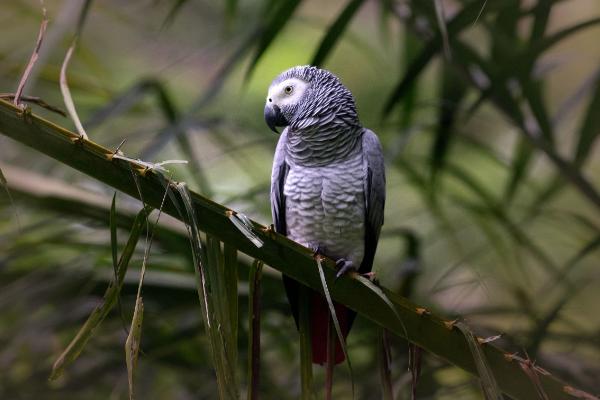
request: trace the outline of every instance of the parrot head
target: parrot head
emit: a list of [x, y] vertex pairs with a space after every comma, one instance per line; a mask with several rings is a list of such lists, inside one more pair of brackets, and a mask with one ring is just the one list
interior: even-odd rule
[[284, 127], [288, 126], [293, 130], [297, 131], [320, 124], [336, 122], [351, 125], [359, 125], [354, 100], [350, 92], [335, 75], [328, 71], [311, 66], [296, 66], [283, 72], [273, 80], [268, 90], [264, 112], [265, 120], [270, 129], [277, 133], [276, 127]]

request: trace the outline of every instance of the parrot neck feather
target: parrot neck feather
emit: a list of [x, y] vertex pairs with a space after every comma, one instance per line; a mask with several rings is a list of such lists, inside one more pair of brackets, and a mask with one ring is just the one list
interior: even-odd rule
[[288, 158], [293, 164], [307, 166], [323, 166], [335, 162], [344, 160], [353, 155], [360, 150], [360, 138], [362, 134], [362, 127], [355, 125], [340, 124], [336, 117], [328, 124], [312, 124], [297, 130], [292, 126], [288, 129], [287, 152]]

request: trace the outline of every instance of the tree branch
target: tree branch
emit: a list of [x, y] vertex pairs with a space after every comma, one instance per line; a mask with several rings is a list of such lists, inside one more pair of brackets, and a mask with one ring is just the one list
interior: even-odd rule
[[[161, 204], [165, 188], [159, 172], [147, 168], [132, 161], [114, 158], [112, 151], [31, 113], [20, 109], [8, 102], [0, 100], [0, 133], [30, 147], [136, 198], [140, 197], [131, 172], [132, 168], [138, 175], [139, 186], [144, 201], [157, 209]], [[477, 367], [464, 334], [452, 324], [384, 288], [382, 292], [396, 309], [392, 311], [385, 298], [358, 280], [348, 276], [342, 277], [334, 284], [335, 273], [333, 260], [325, 260], [323, 264], [326, 277], [333, 298], [393, 333], [403, 337], [452, 364], [477, 376]], [[254, 231], [265, 244], [259, 248], [251, 243], [233, 224], [228, 216], [229, 209], [192, 192], [192, 201], [201, 230], [233, 246], [252, 257], [256, 258], [313, 289], [322, 292], [322, 287], [312, 251], [254, 222]], [[535, 370], [541, 387], [551, 399], [574, 399], [574, 393], [582, 393], [566, 385], [529, 361], [508, 354], [490, 343], [481, 345], [481, 349], [501, 390], [515, 399], [528, 399], [537, 398], [538, 383], [532, 382], [531, 373], [526, 373], [527, 368]], [[174, 201], [182, 201], [177, 190], [173, 190], [173, 196], [168, 196], [162, 211], [182, 221]], [[596, 398], [585, 394], [590, 399]]]

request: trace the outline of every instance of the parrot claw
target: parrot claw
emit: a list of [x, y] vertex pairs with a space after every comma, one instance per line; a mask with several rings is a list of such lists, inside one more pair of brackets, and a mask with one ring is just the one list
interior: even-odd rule
[[322, 253], [320, 245], [309, 245], [308, 248], [310, 248], [313, 252], [313, 257], [315, 258], [319, 256], [322, 256]]
[[262, 226], [261, 231], [268, 235], [272, 237], [274, 233], [276, 233], [275, 227], [274, 224], [270, 224], [269, 226], [263, 227]]
[[336, 266], [338, 269], [335, 280], [337, 281], [341, 276], [346, 274], [351, 271], [356, 271], [356, 267], [354, 266], [353, 262], [342, 258], [343, 259], [338, 259], [336, 262]]
[[371, 271], [372, 272], [368, 272], [360, 275], [372, 281], [374, 281], [376, 280], [376, 276], [375, 272]]

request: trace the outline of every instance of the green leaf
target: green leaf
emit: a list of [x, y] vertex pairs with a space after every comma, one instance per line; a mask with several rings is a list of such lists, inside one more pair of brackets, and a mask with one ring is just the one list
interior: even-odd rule
[[559, 44], [565, 39], [574, 34], [584, 29], [592, 27], [595, 25], [600, 24], [600, 17], [594, 17], [582, 22], [577, 23], [545, 37], [531, 46], [530, 51], [524, 55], [525, 58], [536, 59], [543, 53], [555, 45]]
[[383, 117], [387, 117], [394, 107], [405, 95], [412, 87], [416, 82], [420, 75], [438, 51], [438, 44], [435, 42], [430, 42], [425, 47], [408, 67], [402, 78], [394, 88], [385, 103], [383, 110]]
[[[347, 350], [346, 342], [341, 330], [339, 322], [326, 280], [320, 258], [317, 257], [316, 260], [323, 291], [329, 307], [331, 320], [335, 328], [336, 333], [346, 360], [350, 373], [352, 385], [352, 398], [354, 398], [354, 384], [353, 371], [350, 359]], [[335, 350], [335, 345], [329, 337], [328, 344], [334, 352]], [[328, 355], [329, 360], [333, 360], [335, 357]]]
[[299, 306], [299, 325], [300, 347], [301, 391], [301, 400], [310, 400], [314, 398], [312, 382], [313, 382], [311, 333], [310, 324], [310, 308], [312, 291], [304, 285], [299, 285], [298, 308]]
[[291, 19], [294, 12], [303, 0], [279, 0], [275, 2], [271, 2], [271, 6], [273, 10], [270, 14], [265, 25], [263, 26], [254, 55], [246, 71], [246, 80], [248, 80], [252, 72], [260, 59], [279, 33]]
[[218, 272], [222, 256], [219, 242], [207, 234], [206, 250], [202, 245], [197, 217], [190, 193], [185, 183], [178, 183], [176, 187], [186, 212], [185, 218], [191, 244], [196, 276], [197, 290], [201, 306], [202, 315], [206, 331], [209, 338], [210, 347], [216, 374], [219, 394], [222, 399], [238, 398], [239, 394], [236, 376], [236, 366], [232, 358], [235, 352], [229, 350], [226, 338], [231, 329], [230, 322], [224, 315], [227, 311], [225, 289], [223, 285], [223, 281]]
[[180, 149], [192, 166], [193, 175], [200, 188], [200, 190], [208, 196], [212, 195], [212, 188], [201, 163], [198, 156], [194, 152], [188, 136], [188, 130], [181, 126], [179, 123], [181, 115], [167, 87], [157, 80], [151, 79], [141, 84], [148, 85], [148, 88], [143, 90], [149, 90], [155, 94], [158, 108], [161, 110], [165, 119], [173, 129], [165, 131], [171, 133], [178, 145]]
[[540, 318], [538, 318], [533, 328], [528, 335], [528, 343], [526, 353], [530, 356], [535, 358], [538, 354], [539, 349], [542, 343], [547, 336], [549, 327], [559, 316], [564, 307], [574, 296], [574, 290], [570, 290], [565, 293], [545, 315]]
[[529, 40], [530, 44], [541, 39], [544, 36], [548, 23], [554, 2], [550, 1], [543, 1], [539, 2], [533, 11], [534, 22], [531, 29]]
[[125, 246], [118, 264], [118, 272], [117, 279], [111, 282], [109, 286], [106, 290], [101, 304], [97, 306], [90, 315], [75, 337], [54, 363], [51, 374], [50, 379], [54, 380], [61, 376], [65, 368], [78, 358], [88, 341], [93, 335], [98, 327], [117, 302], [118, 298], [128, 266], [138, 241], [140, 235], [145, 225], [150, 209], [146, 207], [139, 212], [134, 221], [127, 244]]
[[193, 149], [187, 135], [187, 131], [180, 122], [181, 114], [169, 91], [167, 86], [157, 79], [145, 77], [117, 96], [91, 116], [85, 125], [91, 130], [108, 119], [125, 113], [134, 106], [141, 103], [148, 96], [153, 96], [157, 106], [169, 128], [161, 131], [142, 152], [142, 157], [147, 157], [153, 154], [157, 147], [163, 148], [170, 139], [175, 139], [182, 153], [192, 165], [193, 175], [201, 190], [208, 195], [212, 195], [212, 189], [201, 164]]
[[[232, 369], [233, 378], [235, 378], [235, 367], [237, 364], [237, 309], [238, 305], [237, 286], [237, 265], [236, 250], [230, 246], [227, 247], [227, 255], [221, 249], [221, 242], [212, 235], [206, 235], [207, 270], [208, 280], [210, 289], [209, 304], [210, 308], [214, 310], [212, 316], [214, 320], [214, 324], [218, 326], [218, 332], [223, 343], [223, 352], [226, 359], [224, 363], [228, 368]], [[224, 260], [227, 256], [227, 262]]]
[[[469, 46], [457, 40], [454, 44], [454, 51], [460, 54], [461, 59], [468, 60], [467, 64], [476, 64], [489, 78], [490, 84], [490, 88], [485, 90], [489, 90], [492, 94], [491, 98], [495, 106], [501, 111], [519, 127], [519, 131], [530, 143], [533, 146], [547, 155], [547, 156], [564, 178], [584, 196], [592, 204], [600, 210], [600, 194], [587, 178], [578, 170], [576, 166], [566, 160], [553, 149], [546, 140], [542, 137], [526, 123], [525, 117], [520, 105], [507, 88], [505, 85], [499, 85], [491, 71], [490, 65], [484, 60]], [[480, 89], [476, 82], [471, 78], [472, 83]]]
[[248, 337], [248, 387], [247, 400], [255, 400], [259, 398], [260, 374], [260, 362], [261, 356], [260, 342], [261, 328], [260, 324], [261, 318], [261, 283], [263, 263], [259, 260], [255, 260], [250, 268], [249, 276], [248, 280], [249, 284], [249, 296], [248, 300], [249, 306], [249, 319], [248, 324], [249, 328]]
[[19, 217], [19, 213], [15, 203], [8, 185], [8, 182], [1, 168], [0, 171], [0, 186], [2, 186], [3, 187], [5, 191], [10, 204], [14, 212], [15, 221], [18, 229], [20, 230], [21, 229], [21, 225]]
[[117, 276], [118, 266], [118, 250], [117, 233], [116, 210], [116, 197], [117, 193], [115, 192], [112, 199], [109, 220], [110, 234], [111, 250], [115, 280]]
[[157, 104], [166, 121], [171, 122], [175, 121], [179, 116], [177, 109], [171, 101], [167, 90], [163, 83], [156, 79], [152, 78], [145, 78], [140, 80], [113, 98], [108, 103], [92, 114], [85, 124], [89, 129], [95, 128], [110, 118], [116, 117], [126, 112], [137, 104], [141, 103], [146, 96], [151, 95], [155, 95]]
[[477, 339], [463, 322], [457, 322], [454, 326], [458, 328], [463, 334], [471, 351], [481, 382], [482, 390], [486, 400], [503, 400], [502, 394], [500, 391], [493, 373], [489, 366], [485, 356]]
[[505, 186], [504, 197], [507, 204], [508, 204], [514, 199], [519, 183], [525, 179], [527, 174], [527, 170], [533, 155], [534, 155], [534, 150], [526, 139], [520, 137], [515, 146], [515, 150], [512, 152], [513, 156], [512, 164], [509, 170], [510, 175]]
[[129, 395], [129, 400], [134, 400], [134, 378], [137, 368], [137, 364], [140, 346], [142, 329], [143, 315], [144, 307], [142, 297], [137, 297], [135, 305], [134, 312], [128, 336], [127, 337], [125, 345], [125, 352], [128, 375]]
[[173, 3], [174, 3], [171, 7], [169, 11], [162, 24], [162, 28], [169, 26], [175, 19], [180, 10], [187, 2], [187, 0], [174, 0]]
[[0, 185], [4, 187], [5, 188], [7, 188], [7, 181], [1, 169], [0, 170]]
[[543, 87], [541, 82], [534, 81], [529, 75], [521, 77], [521, 84], [524, 98], [526, 99], [540, 131], [544, 138], [551, 147], [554, 145], [554, 136], [553, 129], [543, 97]]
[[350, 0], [331, 26], [327, 30], [326, 34], [321, 41], [317, 50], [312, 58], [311, 65], [317, 66], [321, 66], [344, 32], [354, 16], [364, 2], [364, 0]]
[[235, 213], [231, 212], [229, 217], [234, 226], [252, 242], [255, 246], [260, 248], [264, 244], [262, 240], [252, 231], [253, 228], [248, 217], [241, 213]]
[[222, 267], [223, 279], [225, 290], [226, 305], [228, 306], [227, 314], [229, 330], [229, 336], [228, 341], [233, 365], [237, 364], [238, 355], [237, 353], [238, 345], [237, 346], [238, 333], [238, 261], [237, 257], [238, 253], [236, 247], [228, 243], [223, 243], [223, 262]]
[[394, 400], [391, 373], [391, 350], [387, 332], [385, 329], [381, 329], [380, 333], [379, 348], [379, 367], [382, 391], [382, 398], [385, 400]]
[[[589, 241], [566, 262], [561, 270], [559, 275], [554, 278], [552, 282], [544, 286], [543, 291], [545, 293], [549, 293], [557, 288], [555, 286], [561, 285], [565, 285], [565, 281], [571, 289], [573, 285], [568, 278], [570, 274], [572, 274], [574, 268], [585, 258], [596, 251], [600, 248], [600, 235], [597, 235]], [[596, 226], [589, 227], [596, 232], [598, 230]], [[585, 220], [583, 223], [587, 223]]]
[[379, 297], [391, 310], [398, 319], [398, 320], [403, 327], [406, 336], [408, 339], [408, 333], [400, 316], [388, 297], [385, 294], [380, 287], [375, 284], [365, 277], [359, 274], [356, 274], [355, 277], [357, 280], [367, 287]]
[[[385, 103], [383, 110], [383, 117], [387, 116], [399, 100], [403, 98], [406, 93], [413, 85], [419, 76], [429, 64], [434, 57], [440, 52], [443, 47], [443, 40], [441, 35], [438, 31], [433, 39], [426, 43], [423, 49], [410, 65], [402, 78], [395, 86]], [[458, 36], [461, 31], [470, 26], [477, 17], [481, 8], [481, 4], [476, 1], [469, 3], [460, 10], [452, 20], [447, 23], [447, 36], [453, 39]], [[488, 11], [498, 7], [500, 4], [488, 4]]]
[[411, 400], [417, 400], [416, 393], [417, 385], [421, 374], [421, 370], [422, 354], [423, 352], [421, 348], [416, 345], [411, 343], [409, 346], [408, 364], [408, 368], [411, 374]]
[[[412, 122], [415, 112], [415, 105], [417, 98], [418, 88], [418, 76], [413, 81], [406, 90], [400, 101], [400, 110], [401, 114], [400, 121], [400, 127], [403, 132], [407, 131], [412, 127]], [[406, 28], [404, 32], [405, 39], [401, 43], [402, 48], [401, 51], [403, 55], [402, 58], [404, 64], [403, 69], [408, 70], [411, 62], [416, 56], [417, 51], [420, 47], [420, 40]]]
[[597, 79], [595, 85], [595, 90], [591, 97], [587, 110], [581, 124], [579, 131], [579, 138], [576, 149], [574, 159], [576, 165], [583, 165], [583, 164], [592, 150], [594, 142], [600, 134], [600, 73], [597, 72]]
[[446, 26], [446, 21], [443, 3], [441, 0], [434, 0], [435, 12], [440, 34], [442, 39], [443, 47], [444, 54], [447, 59], [451, 59], [451, 53], [448, 34]]
[[521, 246], [537, 259], [540, 263], [551, 275], [555, 276], [559, 273], [557, 265], [547, 253], [515, 223], [511, 220], [502, 206], [488, 190], [478, 182], [465, 170], [455, 165], [448, 164], [446, 169], [449, 174], [457, 179], [475, 194], [480, 199], [490, 216], [494, 217], [512, 237], [515, 244]]
[[563, 189], [566, 187], [564, 177], [559, 173], [555, 173], [554, 176], [550, 177], [540, 190], [539, 189], [534, 198], [528, 206], [526, 214], [529, 221], [539, 215], [543, 209], [543, 207]]
[[76, 29], [76, 36], [79, 37], [81, 36], [83, 29], [84, 26], [92, 4], [93, 0], [85, 0], [85, 1], [81, 9]]
[[455, 122], [463, 100], [466, 93], [466, 86], [450, 64], [445, 62], [442, 71], [441, 87], [439, 103], [441, 104], [438, 114], [435, 135], [430, 152], [430, 157], [431, 185], [434, 186], [436, 182], [437, 173], [442, 170], [447, 156], [449, 152], [454, 139], [458, 134], [455, 130]]
[[[519, 49], [520, 42], [518, 34], [518, 25], [520, 14], [520, 7], [519, 0], [505, 0], [503, 8], [499, 10], [492, 25], [486, 23], [482, 24], [487, 27], [493, 26], [493, 32], [490, 32], [491, 48], [490, 59], [496, 62], [501, 69], [503, 65], [511, 65], [508, 61], [514, 59]], [[489, 27], [488, 31], [492, 31]]]
[[237, 12], [239, 0], [226, 0], [225, 5], [225, 13], [228, 19], [231, 20], [234, 18]]

